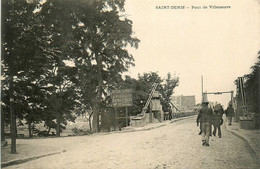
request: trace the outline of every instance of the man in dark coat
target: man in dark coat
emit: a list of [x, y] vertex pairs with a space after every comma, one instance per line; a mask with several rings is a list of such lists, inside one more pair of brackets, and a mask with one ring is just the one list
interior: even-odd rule
[[212, 124], [212, 118], [213, 114], [212, 109], [211, 110], [208, 106], [208, 102], [204, 101], [202, 104], [202, 108], [199, 111], [198, 117], [200, 118], [202, 127], [202, 145], [205, 146], [209, 146], [210, 127]]
[[234, 115], [234, 110], [231, 103], [230, 102], [226, 111], [226, 115], [229, 122], [229, 125], [232, 125], [232, 118]]
[[220, 104], [216, 104], [218, 105], [214, 106], [214, 111], [213, 120], [213, 124], [214, 128], [213, 135], [216, 136], [216, 133], [218, 129], [218, 135], [220, 139], [221, 137], [221, 125], [223, 124], [223, 120], [222, 116], [224, 112], [224, 111], [221, 105]]

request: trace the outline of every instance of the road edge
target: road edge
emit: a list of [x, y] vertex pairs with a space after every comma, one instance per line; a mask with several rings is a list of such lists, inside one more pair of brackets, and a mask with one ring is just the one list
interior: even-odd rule
[[58, 151], [45, 154], [43, 154], [35, 156], [23, 158], [13, 160], [5, 162], [2, 162], [1, 164], [1, 168], [7, 167], [9, 166], [21, 164], [26, 162], [38, 159], [44, 157], [53, 155], [60, 154], [66, 152], [66, 150], [61, 150], [63, 151]]
[[227, 124], [225, 124], [225, 129], [229, 132], [231, 133], [238, 138], [242, 140], [243, 140], [243, 141], [250, 152], [257, 161], [258, 161], [259, 165], [260, 165], [259, 157], [258, 157], [257, 153], [251, 145], [247, 138], [246, 138], [242, 135], [237, 132], [233, 131], [227, 127]]

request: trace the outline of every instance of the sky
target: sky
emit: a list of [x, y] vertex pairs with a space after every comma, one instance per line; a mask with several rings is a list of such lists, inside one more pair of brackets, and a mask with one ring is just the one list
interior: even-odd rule
[[[160, 76], [166, 77], [167, 73], [176, 74], [180, 79], [180, 85], [174, 89], [174, 95], [195, 95], [197, 104], [201, 101], [201, 75], [203, 79], [204, 92], [231, 91], [237, 91], [233, 81], [238, 77], [251, 72], [250, 68], [257, 60], [257, 54], [260, 49], [260, 0], [126, 0], [125, 11], [126, 16], [133, 21], [133, 27], [134, 35], [141, 41], [138, 49], [128, 49], [135, 59], [135, 67], [132, 67], [127, 74], [135, 78], [140, 74], [153, 71], [158, 72]], [[220, 95], [209, 95], [208, 100], [213, 102], [218, 101], [226, 107], [230, 99], [230, 94], [224, 94]], [[226, 6], [230, 6], [230, 9], [209, 9], [209, 5]], [[171, 9], [171, 6], [185, 6], [185, 9]], [[169, 9], [156, 9], [156, 6], [169, 6]], [[192, 9], [192, 6], [196, 7], [198, 9]], [[207, 5], [207, 9], [202, 8]]]

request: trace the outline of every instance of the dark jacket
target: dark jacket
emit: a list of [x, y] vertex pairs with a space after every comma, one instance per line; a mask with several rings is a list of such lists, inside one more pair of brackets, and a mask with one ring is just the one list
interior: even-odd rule
[[223, 120], [222, 116], [224, 112], [223, 107], [219, 104], [218, 104], [214, 106], [213, 125], [215, 126], [219, 126], [223, 124]]
[[226, 111], [226, 116], [229, 117], [233, 117], [234, 115], [234, 110], [232, 106], [228, 106], [227, 110]]
[[213, 120], [213, 125], [215, 126], [219, 126], [223, 124], [222, 113], [217, 111], [214, 111]]
[[211, 109], [207, 107], [202, 107], [199, 111], [199, 113], [197, 119], [198, 121], [198, 118], [200, 122], [203, 123], [208, 123], [212, 124], [213, 117], [213, 113], [212, 109]]

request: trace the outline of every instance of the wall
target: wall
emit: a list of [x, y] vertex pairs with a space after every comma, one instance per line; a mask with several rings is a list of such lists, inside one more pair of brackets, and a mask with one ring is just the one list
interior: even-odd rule
[[190, 96], [186, 96], [180, 95], [182, 96], [173, 96], [171, 100], [174, 105], [181, 111], [193, 110], [195, 105], [195, 95]]

